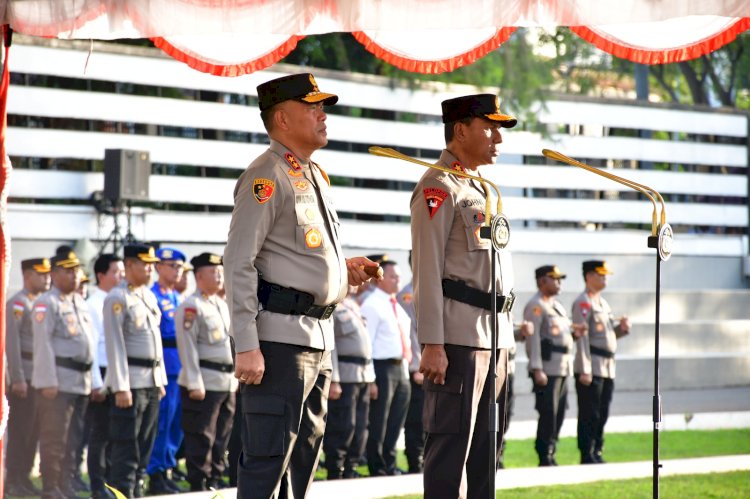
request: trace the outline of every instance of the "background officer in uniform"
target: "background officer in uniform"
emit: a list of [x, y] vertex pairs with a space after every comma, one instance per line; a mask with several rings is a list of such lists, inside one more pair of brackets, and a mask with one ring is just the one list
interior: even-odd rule
[[79, 447], [83, 432], [84, 417], [92, 387], [92, 377], [91, 372], [96, 346], [92, 323], [86, 303], [76, 291], [80, 283], [80, 262], [73, 251], [59, 254], [50, 259], [51, 266], [52, 288], [35, 301], [33, 314], [34, 360], [32, 383], [37, 392], [37, 398], [40, 434], [40, 466], [43, 482], [43, 499], [65, 498], [76, 495], [70, 485], [70, 476], [65, 476], [66, 470], [72, 469], [73, 450]]
[[203, 253], [191, 259], [196, 283], [196, 290], [178, 309], [175, 318], [177, 330], [177, 344], [182, 366], [178, 380], [182, 394], [182, 424], [185, 436], [185, 452], [188, 480], [193, 491], [224, 488], [222, 477], [225, 467], [225, 454], [232, 425], [235, 408], [235, 393], [239, 383], [235, 377], [229, 333], [229, 312], [225, 301], [216, 296], [222, 284], [222, 256], [210, 253]]
[[[323, 444], [328, 479], [353, 478], [360, 476], [356, 469], [364, 452], [368, 434], [367, 425], [371, 397], [377, 397], [377, 388], [375, 384], [375, 374], [372, 361], [370, 337], [359, 306], [356, 300], [357, 288], [350, 287], [348, 296], [338, 305], [333, 317], [334, 321], [335, 349], [332, 354], [333, 373], [329, 403], [329, 415]], [[337, 384], [340, 394], [335, 400], [333, 394]]]
[[[513, 286], [512, 262], [508, 250], [498, 251], [496, 291], [507, 298], [501, 305], [498, 317], [497, 384], [491, 388], [486, 381], [490, 363], [491, 347], [491, 275], [492, 261], [489, 241], [479, 238], [479, 229], [489, 214], [484, 213], [485, 197], [482, 187], [474, 181], [429, 168], [418, 183], [411, 198], [411, 222], [415, 299], [419, 340], [423, 347], [420, 371], [424, 374], [425, 401], [423, 419], [427, 434], [424, 462], [424, 495], [430, 498], [485, 497], [489, 494], [489, 477], [487, 463], [489, 453], [488, 410], [491, 399], [499, 402], [500, 437], [504, 432], [507, 367], [507, 349], [513, 345], [513, 327], [508, 306]], [[437, 164], [476, 175], [478, 166], [495, 163], [498, 145], [502, 142], [500, 127], [513, 127], [518, 120], [500, 112], [497, 97], [488, 93], [447, 100], [442, 105], [446, 145]]]
[[116, 488], [127, 497], [140, 497], [143, 492], [143, 478], [156, 435], [160, 397], [164, 396], [167, 379], [163, 361], [163, 356], [159, 326], [161, 313], [155, 297], [146, 286], [150, 283], [154, 263], [158, 261], [152, 246], [140, 244], [131, 244], [124, 247], [125, 277], [119, 285], [112, 289], [105, 300], [103, 311], [108, 367], [105, 384], [114, 395], [114, 402], [111, 407], [110, 435], [111, 445], [111, 463], [109, 484]]
[[165, 388], [166, 392], [160, 403], [158, 427], [156, 438], [147, 469], [149, 477], [149, 493], [154, 494], [169, 494], [182, 491], [167, 473], [177, 466], [176, 454], [182, 442], [183, 433], [180, 421], [181, 412], [181, 397], [177, 378], [180, 371], [180, 362], [175, 335], [175, 313], [182, 300], [180, 293], [174, 288], [182, 278], [186, 259], [183, 253], [173, 248], [164, 247], [157, 250], [156, 256], [161, 260], [154, 265], [159, 277], [150, 289], [156, 298], [161, 314], [160, 328], [164, 355], [163, 359], [168, 381]]
[[235, 203], [224, 258], [227, 296], [236, 351], [236, 375], [240, 381], [243, 413], [243, 449], [238, 469], [238, 496], [244, 499], [277, 497], [282, 486], [286, 497], [303, 497], [312, 481], [324, 429], [331, 372], [330, 352], [334, 346], [333, 321], [329, 318], [336, 304], [346, 296], [347, 284], [359, 285], [370, 278], [365, 269], [377, 270], [377, 264], [361, 257], [345, 260], [339, 240], [339, 222], [331, 200], [327, 174], [309, 158], [313, 152], [327, 145], [324, 105], [334, 105], [338, 96], [321, 92], [311, 74], [297, 74], [269, 81], [257, 87], [262, 120], [271, 140], [269, 149], [259, 156], [239, 178], [235, 191]]
[[586, 290], [575, 301], [572, 308], [572, 318], [575, 323], [586, 323], [589, 333], [576, 341], [576, 353], [574, 365], [578, 403], [578, 446], [581, 453], [581, 464], [603, 463], [602, 453], [604, 427], [607, 421], [614, 388], [615, 368], [615, 353], [618, 339], [628, 334], [631, 326], [628, 318], [623, 316], [616, 322], [608, 303], [601, 295], [601, 291], [607, 286], [607, 275], [612, 274], [606, 262], [601, 260], [583, 261], [582, 267]]
[[535, 270], [538, 291], [527, 304], [524, 310], [524, 319], [533, 323], [536, 333], [526, 339], [526, 347], [529, 375], [533, 381], [533, 390], [535, 394], [535, 407], [539, 415], [535, 448], [539, 458], [539, 466], [556, 466], [555, 453], [560, 430], [564, 420], [567, 406], [567, 380], [572, 371], [574, 333], [577, 337], [585, 332], [585, 324], [572, 325], [562, 304], [555, 298], [561, 291], [561, 280], [567, 277], [556, 266], [546, 265]]
[[7, 473], [5, 492], [11, 496], [39, 495], [41, 491], [33, 484], [29, 478], [36, 453], [39, 429], [36, 411], [36, 393], [31, 387], [33, 360], [32, 309], [35, 299], [50, 288], [50, 261], [45, 258], [34, 258], [21, 261], [23, 288], [8, 300], [6, 306], [6, 350], [8, 373], [10, 388], [8, 395], [10, 410], [8, 420], [6, 465]]

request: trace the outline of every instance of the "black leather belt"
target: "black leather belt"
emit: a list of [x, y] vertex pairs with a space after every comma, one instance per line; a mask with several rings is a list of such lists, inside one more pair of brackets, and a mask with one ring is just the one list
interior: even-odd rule
[[611, 359], [615, 357], [614, 353], [604, 349], [599, 348], [594, 346], [590, 346], [590, 354]]
[[32, 361], [33, 359], [33, 352], [21, 351], [21, 358], [23, 359]]
[[393, 358], [389, 359], [373, 359], [374, 364], [375, 363], [399, 365], [403, 362], [403, 359]]
[[71, 358], [61, 357], [55, 357], [55, 362], [57, 366], [62, 367], [81, 372], [85, 372], [90, 370], [92, 366], [92, 363], [86, 363], [75, 360]]
[[234, 366], [231, 364], [225, 364], [201, 359], [199, 362], [200, 367], [218, 371], [225, 373], [230, 373], [234, 371]]
[[162, 347], [165, 348], [177, 348], [177, 345], [176, 338], [162, 338]]
[[552, 344], [549, 344], [549, 349], [553, 352], [565, 354], [569, 353], [569, 348], [566, 346], [560, 346]]
[[[492, 310], [492, 301], [491, 294], [469, 286], [463, 281], [459, 281], [448, 279], [442, 279], [443, 296], [464, 303], [490, 311]], [[497, 313], [505, 313], [511, 310], [515, 299], [515, 295], [512, 289], [508, 296], [496, 295]]]
[[351, 363], [359, 365], [365, 366], [371, 363], [371, 360], [363, 357], [352, 356], [342, 355], [338, 355], [338, 361], [340, 362]]
[[281, 286], [280, 285], [268, 282], [260, 278], [258, 289], [258, 298], [264, 310], [276, 313], [291, 315], [304, 315], [323, 320], [328, 319], [333, 313], [336, 307], [336, 303], [324, 306], [314, 304], [314, 297], [309, 293]]
[[154, 368], [158, 367], [161, 363], [161, 359], [151, 359], [137, 358], [128, 356], [127, 359], [128, 364], [141, 367]]

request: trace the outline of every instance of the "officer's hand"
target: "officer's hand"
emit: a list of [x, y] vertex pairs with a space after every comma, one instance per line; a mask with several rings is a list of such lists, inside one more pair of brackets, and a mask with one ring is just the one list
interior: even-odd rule
[[205, 390], [196, 389], [194, 390], [190, 390], [188, 394], [189, 398], [192, 400], [201, 401], [205, 399]]
[[371, 400], [377, 400], [378, 396], [378, 388], [377, 384], [373, 382], [374, 383], [370, 383], [369, 390], [370, 401]]
[[587, 334], [588, 330], [588, 325], [585, 323], [573, 323], [572, 326], [572, 335], [576, 340], [582, 337]]
[[58, 393], [58, 388], [56, 387], [48, 387], [46, 388], [41, 388], [40, 392], [42, 396], [43, 397], [47, 399], [54, 399], [57, 397]]
[[624, 335], [629, 333], [631, 326], [631, 324], [630, 319], [626, 316], [622, 316], [619, 320], [620, 333]]
[[235, 377], [238, 378], [240, 383], [260, 385], [265, 371], [265, 362], [260, 348], [256, 349], [237, 353], [236, 356]]
[[342, 393], [342, 389], [340, 383], [336, 382], [331, 382], [329, 390], [328, 400], [337, 400], [341, 397]]
[[578, 379], [581, 384], [585, 386], [589, 386], [592, 382], [593, 378], [591, 374], [580, 374]]
[[547, 375], [545, 374], [543, 370], [539, 369], [534, 369], [532, 373], [533, 375], [534, 384], [537, 386], [543, 387], [547, 385], [548, 381]]
[[360, 256], [346, 259], [346, 264], [347, 268], [349, 285], [354, 286], [360, 286], [366, 282], [371, 280], [382, 280], [382, 272], [378, 274], [379, 264], [368, 259], [368, 258]]
[[166, 395], [166, 390], [164, 386], [160, 386], [159, 389], [159, 400], [163, 399]]
[[448, 365], [448, 361], [443, 344], [426, 344], [423, 349], [419, 372], [435, 384], [442, 385], [445, 383], [445, 377]]
[[417, 371], [416, 371], [412, 373], [412, 378], [415, 384], [420, 385], [422, 385], [424, 380], [424, 376], [421, 372]]
[[128, 408], [132, 406], [132, 394], [130, 390], [115, 392], [115, 403], [116, 407], [121, 408]]
[[92, 389], [90, 396], [90, 401], [95, 403], [99, 403], [103, 402], [106, 398], [106, 391], [103, 389]]
[[24, 381], [19, 381], [21, 382], [16, 382], [11, 385], [11, 393], [17, 397], [23, 399], [27, 398], [28, 392], [28, 384]]
[[520, 328], [520, 332], [523, 338], [527, 338], [534, 335], [534, 326], [533, 322], [529, 321], [523, 321], [521, 324]]

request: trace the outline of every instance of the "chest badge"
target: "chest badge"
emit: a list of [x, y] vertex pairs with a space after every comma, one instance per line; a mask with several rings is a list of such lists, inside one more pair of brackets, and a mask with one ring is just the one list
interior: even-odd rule
[[274, 192], [275, 188], [275, 182], [271, 180], [263, 178], [257, 178], [253, 180], [253, 194], [256, 200], [259, 204], [263, 204], [270, 200]]
[[301, 191], [306, 191], [308, 188], [309, 184], [305, 181], [300, 180], [298, 181], [294, 181], [293, 184], [295, 188]]
[[310, 228], [305, 234], [305, 241], [307, 248], [315, 249], [320, 247], [322, 243], [322, 236], [320, 232], [315, 228]]

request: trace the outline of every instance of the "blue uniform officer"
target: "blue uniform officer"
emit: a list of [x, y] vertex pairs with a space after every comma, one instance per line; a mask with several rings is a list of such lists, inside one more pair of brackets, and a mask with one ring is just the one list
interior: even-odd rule
[[156, 297], [162, 315], [160, 325], [165, 365], [168, 381], [166, 388], [166, 395], [161, 401], [160, 406], [157, 436], [147, 469], [150, 480], [149, 490], [151, 494], [169, 494], [182, 491], [168, 474], [168, 470], [175, 468], [177, 464], [176, 455], [183, 439], [180, 416], [181, 412], [180, 392], [177, 379], [181, 366], [176, 343], [175, 314], [181, 301], [180, 294], [175, 289], [183, 274], [186, 258], [183, 253], [173, 248], [163, 247], [156, 252], [161, 261], [155, 265], [159, 280], [150, 288]]

